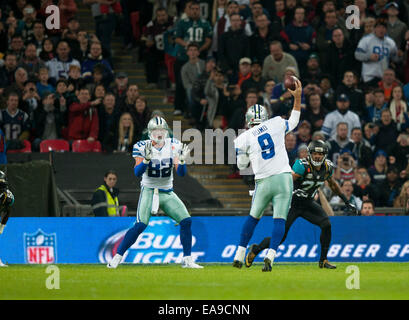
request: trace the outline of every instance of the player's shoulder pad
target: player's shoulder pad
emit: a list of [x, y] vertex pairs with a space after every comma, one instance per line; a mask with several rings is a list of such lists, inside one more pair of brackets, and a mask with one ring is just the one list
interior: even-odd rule
[[332, 176], [334, 169], [334, 164], [331, 160], [327, 159], [325, 161], [325, 165], [327, 173], [328, 173], [328, 177], [326, 178], [330, 178]]

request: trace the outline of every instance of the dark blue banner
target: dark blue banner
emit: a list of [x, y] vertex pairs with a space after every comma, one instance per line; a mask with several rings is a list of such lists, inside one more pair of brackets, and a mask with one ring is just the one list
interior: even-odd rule
[[[133, 225], [135, 218], [11, 218], [0, 238], [0, 258], [7, 263], [106, 263], [115, 253], [127, 229]], [[409, 217], [331, 217], [332, 229], [332, 243], [327, 257], [332, 261], [409, 261]], [[238, 244], [241, 229], [246, 217], [193, 217], [192, 229], [193, 233], [192, 257], [199, 262], [231, 262]], [[131, 263], [180, 263], [183, 255], [179, 234], [179, 227], [168, 217], [152, 217], [148, 227], [126, 254], [124, 261]], [[319, 243], [320, 229], [299, 218], [292, 227], [284, 244], [279, 247], [277, 262], [314, 262], [319, 259], [320, 247]], [[272, 234], [272, 217], [263, 217], [257, 227], [250, 243], [259, 242], [265, 237]], [[262, 252], [256, 261], [261, 261], [266, 253]]]

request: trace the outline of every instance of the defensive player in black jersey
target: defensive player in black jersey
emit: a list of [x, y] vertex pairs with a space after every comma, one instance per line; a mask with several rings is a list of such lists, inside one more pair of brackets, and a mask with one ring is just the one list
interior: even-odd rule
[[[2, 171], [0, 171], [0, 234], [2, 234], [5, 226], [8, 220], [10, 213], [10, 208], [14, 203], [14, 196], [12, 192], [8, 189], [8, 184], [7, 182], [5, 173]], [[3, 267], [8, 266], [2, 263], [1, 258], [0, 260], [0, 267]], [[5, 214], [2, 216], [3, 212]]]
[[[344, 201], [347, 208], [357, 214], [357, 208], [347, 200], [345, 196], [342, 192], [339, 185], [332, 176], [333, 172], [333, 165], [331, 161], [326, 159], [328, 153], [328, 149], [325, 143], [321, 139], [310, 143], [308, 147], [308, 154], [307, 158], [296, 160], [292, 168], [293, 172], [294, 188], [291, 206], [287, 219], [285, 227], [285, 233], [280, 244], [284, 242], [291, 226], [298, 217], [302, 217], [313, 224], [321, 228], [320, 244], [321, 242], [321, 253], [319, 263], [320, 268], [336, 269], [336, 267], [327, 261], [327, 254], [331, 239], [331, 223], [325, 211], [314, 199], [319, 187], [327, 181], [332, 191], [339, 196]], [[251, 245], [245, 259], [246, 267], [250, 267], [258, 254], [264, 249], [269, 247], [270, 239], [268, 236], [259, 244], [255, 244]], [[265, 265], [262, 271], [271, 271], [271, 265]]]

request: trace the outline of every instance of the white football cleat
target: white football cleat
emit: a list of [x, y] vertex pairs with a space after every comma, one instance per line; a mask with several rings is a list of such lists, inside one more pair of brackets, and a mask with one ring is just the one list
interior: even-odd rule
[[4, 264], [0, 258], [0, 267], [8, 267], [8, 265]]
[[121, 263], [122, 257], [121, 255], [117, 254], [115, 254], [115, 256], [113, 258], [107, 265], [108, 268], [117, 268], [117, 266]]
[[192, 256], [185, 256], [184, 258], [183, 256], [182, 267], [183, 268], [190, 268], [199, 269], [204, 267], [199, 265], [195, 263], [194, 263], [191, 257]]

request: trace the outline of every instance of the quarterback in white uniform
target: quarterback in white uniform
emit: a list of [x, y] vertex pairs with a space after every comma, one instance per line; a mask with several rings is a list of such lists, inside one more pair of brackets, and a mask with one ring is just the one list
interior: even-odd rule
[[176, 139], [168, 137], [167, 125], [165, 120], [160, 117], [153, 117], [148, 124], [148, 128], [150, 140], [141, 141], [135, 144], [133, 150], [133, 156], [135, 160], [134, 174], [137, 176], [142, 176], [140, 197], [139, 197], [136, 221], [133, 227], [128, 230], [114, 257], [108, 264], [108, 268], [116, 268], [121, 261], [124, 254], [133, 244], [148, 225], [151, 214], [155, 214], [160, 208], [170, 217], [180, 225], [180, 239], [183, 249], [184, 256], [182, 263], [182, 267], [187, 268], [203, 268], [193, 261], [191, 255], [192, 240], [191, 223], [191, 218], [184, 204], [173, 191], [173, 167], [175, 166], [178, 175], [183, 176], [187, 173], [185, 159], [190, 151], [186, 145], [183, 145]]
[[240, 170], [247, 168], [250, 162], [255, 175], [256, 184], [250, 214], [242, 228], [239, 245], [234, 258], [233, 266], [241, 268], [243, 264], [247, 245], [251, 238], [255, 228], [268, 204], [272, 201], [274, 214], [273, 231], [269, 249], [264, 261], [265, 265], [262, 271], [270, 271], [280, 241], [284, 233], [286, 220], [292, 197], [293, 181], [285, 144], [285, 135], [298, 125], [301, 107], [301, 93], [302, 89], [301, 82], [297, 79], [295, 91], [289, 90], [294, 97], [294, 104], [289, 121], [279, 117], [275, 117], [269, 120], [267, 110], [262, 106], [257, 104], [249, 108], [246, 114], [246, 121], [250, 129], [240, 135], [235, 141], [235, 146], [237, 154], [237, 165]]

